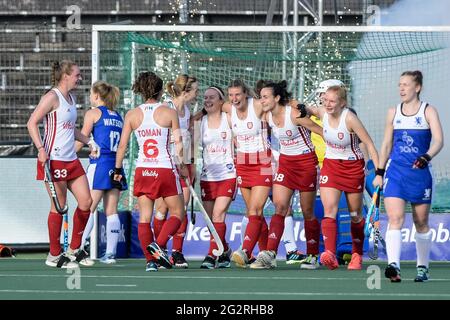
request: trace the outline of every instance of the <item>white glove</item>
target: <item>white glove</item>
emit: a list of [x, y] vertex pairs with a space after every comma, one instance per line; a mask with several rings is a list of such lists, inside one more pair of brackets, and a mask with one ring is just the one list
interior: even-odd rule
[[98, 144], [92, 139], [88, 142], [89, 147], [90, 146], [91, 151], [90, 156], [95, 159], [100, 157], [100, 148]]

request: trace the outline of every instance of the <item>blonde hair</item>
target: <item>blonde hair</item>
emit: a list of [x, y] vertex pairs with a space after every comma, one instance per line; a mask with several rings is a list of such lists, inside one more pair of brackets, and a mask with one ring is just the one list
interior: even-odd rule
[[61, 79], [64, 74], [70, 75], [72, 72], [72, 67], [77, 65], [77, 64], [70, 60], [63, 60], [60, 62], [56, 61], [52, 63], [51, 86], [52, 85], [53, 87], [57, 86]]
[[92, 91], [100, 96], [101, 100], [104, 102], [106, 107], [110, 110], [114, 110], [115, 106], [117, 105], [119, 101], [120, 93], [119, 88], [104, 81], [96, 81], [92, 86]]
[[333, 92], [337, 95], [339, 99], [345, 101], [346, 103], [348, 102], [347, 97], [347, 91], [345, 87], [337, 86], [332, 86], [327, 89], [327, 93], [329, 91]]
[[170, 95], [170, 96], [175, 97], [179, 97], [183, 92], [187, 92], [191, 91], [192, 87], [192, 84], [197, 82], [197, 80], [195, 77], [187, 75], [188, 74], [183, 74], [178, 76], [175, 80], [176, 81], [171, 81], [166, 84], [166, 89]]

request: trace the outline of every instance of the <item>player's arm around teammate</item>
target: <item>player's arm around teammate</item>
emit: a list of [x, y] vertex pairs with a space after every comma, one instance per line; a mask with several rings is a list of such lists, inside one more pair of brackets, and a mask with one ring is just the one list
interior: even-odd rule
[[347, 101], [345, 88], [334, 86], [327, 90], [324, 101], [324, 107], [317, 109], [323, 123], [324, 137], [327, 147], [324, 161], [320, 176], [320, 186], [321, 198], [324, 208], [324, 218], [322, 222], [322, 234], [324, 235], [325, 251], [321, 256], [321, 262], [330, 269], [334, 269], [338, 267], [336, 256], [336, 240], [337, 232], [336, 217], [341, 193], [345, 192], [349, 211], [351, 218], [352, 250], [352, 259], [348, 266], [348, 270], [360, 270], [362, 266], [362, 260], [364, 237], [364, 219], [362, 215], [362, 193], [364, 189], [365, 169], [364, 157], [359, 147], [359, 140], [367, 146], [369, 154], [375, 165], [378, 165], [378, 155], [372, 140], [360, 120], [346, 108]]
[[228, 93], [229, 103], [224, 104], [224, 111], [230, 114], [233, 134], [236, 138], [236, 161], [237, 181], [241, 191], [246, 207], [246, 214], [249, 220], [245, 233], [242, 249], [235, 251], [232, 256], [232, 260], [240, 267], [246, 267], [256, 244], [258, 242], [260, 250], [265, 250], [267, 245], [267, 235], [268, 229], [267, 224], [263, 216], [263, 209], [267, 199], [272, 183], [271, 157], [267, 139], [264, 133], [266, 124], [262, 120], [263, 111], [261, 103], [250, 96], [251, 91], [242, 80], [237, 79], [231, 82], [228, 88]]
[[317, 185], [317, 160], [311, 140], [309, 130], [297, 124], [301, 123], [321, 134], [321, 127], [315, 124], [309, 118], [299, 119], [299, 111], [289, 105], [290, 94], [286, 91], [286, 81], [278, 83], [269, 82], [264, 85], [261, 91], [261, 101], [265, 115], [265, 119], [280, 144], [280, 152], [279, 165], [274, 179], [273, 192], [273, 200], [275, 207], [275, 213], [272, 217], [269, 230], [269, 238], [266, 251], [261, 251], [256, 260], [250, 267], [256, 269], [276, 267], [276, 254], [284, 229], [284, 220], [289, 208], [292, 195], [295, 190], [301, 190], [301, 203], [305, 218], [311, 224], [315, 224], [315, 235], [309, 239], [310, 228], [307, 228], [307, 240], [314, 240], [315, 248], [309, 247], [308, 253], [312, 255], [318, 255], [318, 245], [320, 226], [315, 218], [313, 209]]

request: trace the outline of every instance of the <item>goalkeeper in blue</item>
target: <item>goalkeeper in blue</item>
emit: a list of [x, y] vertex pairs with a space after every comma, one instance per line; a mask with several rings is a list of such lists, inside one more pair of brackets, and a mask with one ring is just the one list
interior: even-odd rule
[[[125, 180], [118, 182], [111, 179], [111, 175], [114, 171], [116, 154], [117, 148], [119, 143], [123, 125], [123, 120], [121, 116], [115, 109], [119, 99], [120, 93], [118, 88], [103, 81], [99, 81], [94, 83], [91, 89], [90, 102], [92, 109], [86, 112], [84, 119], [84, 123], [81, 132], [87, 136], [92, 135], [94, 140], [100, 147], [100, 157], [96, 159], [91, 159], [87, 171], [87, 175], [93, 201], [91, 208], [91, 213], [83, 235], [82, 248], [86, 243], [86, 238], [89, 237], [94, 224], [94, 213], [99, 203], [102, 199], [107, 222], [106, 223], [106, 253], [100, 258], [100, 262], [111, 264], [116, 262], [115, 258], [118, 241], [119, 241], [121, 225], [117, 210], [120, 192], [127, 189]], [[77, 150], [81, 149], [81, 144], [77, 144]], [[121, 176], [125, 177], [123, 171]]]
[[374, 181], [374, 185], [380, 185], [383, 181], [384, 202], [389, 221], [389, 226], [385, 237], [387, 249], [388, 265], [385, 271], [385, 276], [393, 282], [401, 282], [400, 265], [400, 260], [402, 241], [401, 229], [404, 222], [406, 201], [410, 202], [412, 207], [413, 219], [416, 230], [417, 274], [414, 282], [424, 282], [429, 280], [429, 260], [432, 234], [429, 225], [428, 220], [432, 197], [432, 184], [431, 161], [443, 147], [443, 133], [437, 110], [426, 102], [420, 100], [419, 96], [423, 85], [423, 77], [421, 71], [407, 71], [402, 73], [399, 82], [400, 103], [395, 107], [389, 109], [386, 121], [384, 138], [381, 149], [380, 161]]

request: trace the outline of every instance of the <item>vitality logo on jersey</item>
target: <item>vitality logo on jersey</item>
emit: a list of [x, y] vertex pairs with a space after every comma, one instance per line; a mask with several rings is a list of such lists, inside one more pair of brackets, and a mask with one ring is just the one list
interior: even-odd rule
[[150, 170], [146, 169], [142, 171], [142, 176], [153, 177], [158, 178], [159, 174], [159, 173], [154, 170]]
[[64, 128], [62, 129], [69, 130], [73, 130], [75, 127], [75, 123], [71, 121], [68, 121], [64, 122], [62, 126]]

